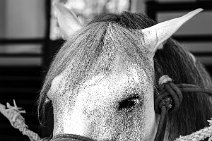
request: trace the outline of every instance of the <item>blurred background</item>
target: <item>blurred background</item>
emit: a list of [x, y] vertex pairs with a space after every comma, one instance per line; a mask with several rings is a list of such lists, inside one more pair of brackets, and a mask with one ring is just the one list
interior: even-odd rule
[[[40, 126], [37, 118], [36, 103], [43, 80], [53, 56], [64, 42], [58, 35], [58, 30], [56, 26], [56, 22], [54, 16], [54, 10], [52, 7], [52, 3], [57, 2], [63, 3], [75, 12], [82, 22], [86, 23], [95, 16], [102, 13], [109, 13], [107, 12], [118, 13], [123, 11], [140, 12], [145, 13], [150, 17], [159, 22], [180, 16], [190, 11], [200, 7], [205, 10], [187, 23], [174, 35], [174, 38], [182, 44], [196, 56], [206, 67], [210, 74], [212, 74], [212, 0], [0, 0], [0, 103], [5, 105], [6, 101], [12, 103], [13, 98], [18, 106], [22, 107], [27, 111], [24, 115], [26, 122], [30, 129], [37, 133], [42, 137], [49, 137], [51, 132], [45, 128]], [[5, 117], [0, 114], [0, 141], [27, 141], [28, 138], [12, 127]]]

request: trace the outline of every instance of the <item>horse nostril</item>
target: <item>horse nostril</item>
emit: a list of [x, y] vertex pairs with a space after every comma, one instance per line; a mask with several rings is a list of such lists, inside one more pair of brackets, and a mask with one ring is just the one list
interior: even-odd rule
[[62, 135], [57, 135], [50, 140], [51, 141], [97, 141], [92, 139], [91, 139], [87, 137], [82, 136], [73, 134], [60, 134]]

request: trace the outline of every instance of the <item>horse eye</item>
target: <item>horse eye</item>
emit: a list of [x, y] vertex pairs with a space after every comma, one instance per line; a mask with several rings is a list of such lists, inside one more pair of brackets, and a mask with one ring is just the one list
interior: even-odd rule
[[130, 97], [120, 102], [119, 103], [118, 110], [127, 109], [129, 109], [140, 103], [140, 99], [138, 95], [132, 97]]

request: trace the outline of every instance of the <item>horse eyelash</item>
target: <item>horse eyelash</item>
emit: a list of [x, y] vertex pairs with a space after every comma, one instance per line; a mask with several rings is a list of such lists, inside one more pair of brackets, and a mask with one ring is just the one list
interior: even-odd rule
[[137, 99], [139, 99], [139, 102], [141, 100], [140, 96], [137, 94], [133, 94], [135, 95], [131, 95], [125, 99], [119, 102], [118, 110], [121, 111], [119, 110], [126, 109], [131, 109], [136, 106], [136, 104], [132, 106], [128, 105], [124, 105], [128, 103], [126, 102], [130, 102], [130, 100]]

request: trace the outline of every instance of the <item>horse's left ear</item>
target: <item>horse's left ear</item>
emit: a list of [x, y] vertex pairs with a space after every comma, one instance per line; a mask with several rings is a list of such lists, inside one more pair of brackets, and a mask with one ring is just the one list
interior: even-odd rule
[[62, 37], [66, 40], [76, 31], [82, 28], [82, 26], [77, 17], [71, 10], [67, 9], [64, 5], [57, 3], [54, 4], [55, 10], [55, 15], [57, 19], [59, 27]]
[[172, 19], [155, 25], [148, 28], [142, 29], [142, 31], [141, 31], [144, 36], [144, 45], [148, 47], [150, 47], [150, 51], [154, 53], [153, 54], [155, 53], [157, 49], [162, 48], [162, 43], [172, 36], [182, 25], [194, 16], [203, 10], [203, 9], [200, 8], [193, 11], [192, 11], [181, 17]]

